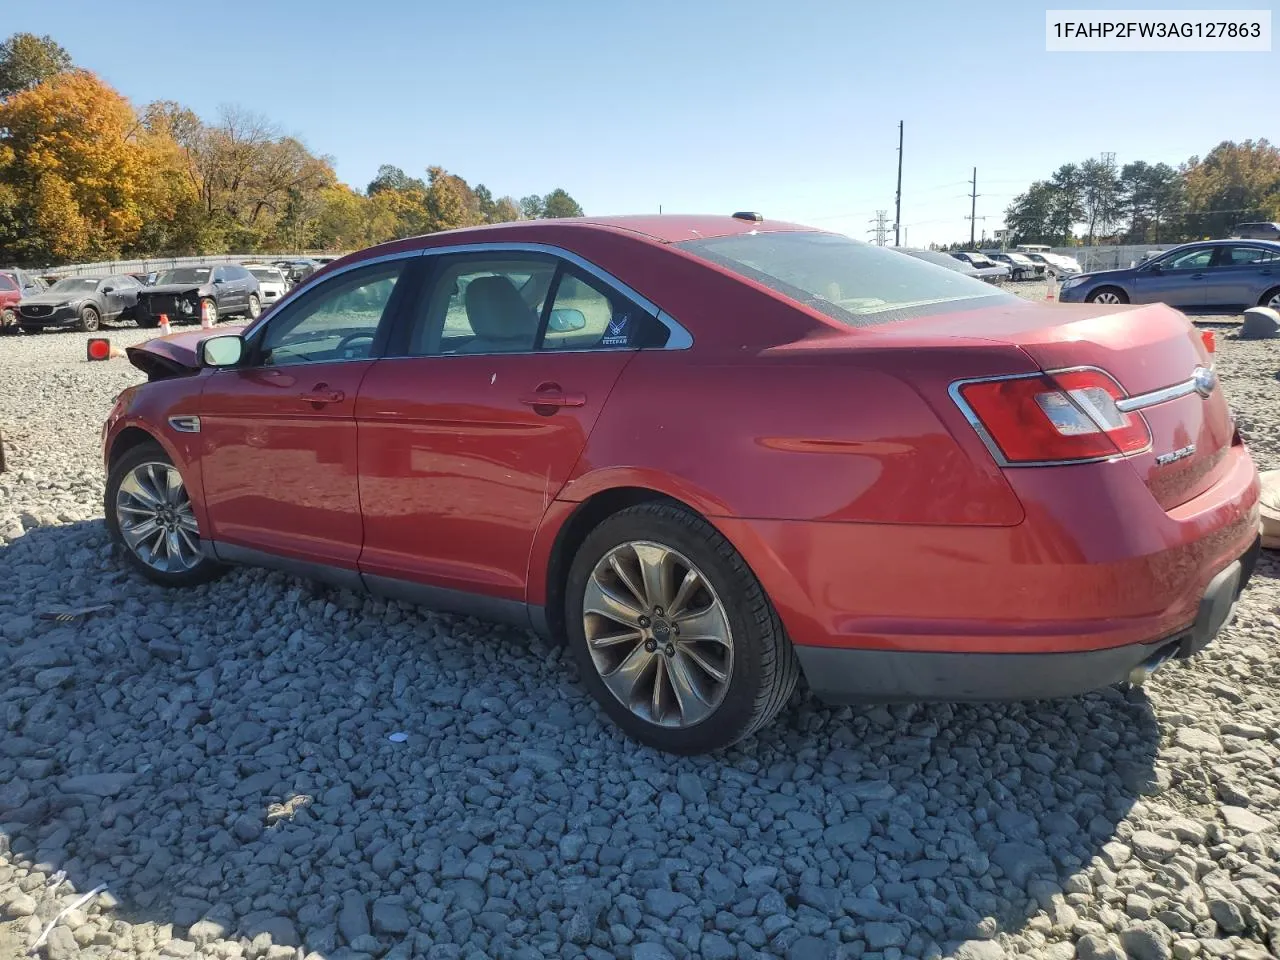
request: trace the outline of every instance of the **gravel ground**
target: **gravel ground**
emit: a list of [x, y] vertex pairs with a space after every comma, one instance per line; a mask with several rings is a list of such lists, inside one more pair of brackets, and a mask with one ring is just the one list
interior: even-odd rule
[[[0, 960], [22, 956], [57, 912], [103, 883], [107, 889], [60, 920], [42, 949], [48, 958], [632, 957], [952, 958], [1259, 958], [1280, 954], [1280, 691], [1275, 644], [1280, 617], [1280, 562], [1266, 557], [1233, 625], [1199, 658], [1161, 670], [1144, 691], [1110, 690], [1059, 703], [826, 709], [800, 693], [774, 726], [722, 757], [674, 760], [632, 745], [607, 724], [581, 690], [565, 652], [519, 632], [322, 588], [278, 574], [242, 570], [199, 590], [169, 594], [130, 575], [110, 556], [100, 508], [99, 426], [116, 391], [141, 378], [124, 360], [86, 364], [82, 333], [0, 339], [0, 420], [11, 464], [0, 485]], [[1280, 467], [1280, 343], [1244, 343], [1220, 338], [1220, 371], [1261, 467]], [[39, 612], [99, 603], [112, 607], [75, 625], [38, 619]], [[121, 328], [112, 338], [132, 344], [149, 333]]]

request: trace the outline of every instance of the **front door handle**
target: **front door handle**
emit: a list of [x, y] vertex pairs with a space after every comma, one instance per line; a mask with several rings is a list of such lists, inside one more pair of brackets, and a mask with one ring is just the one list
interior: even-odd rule
[[308, 402], [316, 406], [322, 406], [329, 403], [337, 403], [345, 400], [345, 393], [340, 390], [330, 389], [328, 383], [319, 383], [314, 386], [311, 391], [301, 394], [298, 398], [304, 402]]
[[584, 393], [563, 391], [558, 384], [547, 382], [539, 385], [533, 393], [526, 394], [520, 397], [520, 403], [532, 407], [549, 407], [556, 408], [581, 407], [585, 405], [587, 399]]

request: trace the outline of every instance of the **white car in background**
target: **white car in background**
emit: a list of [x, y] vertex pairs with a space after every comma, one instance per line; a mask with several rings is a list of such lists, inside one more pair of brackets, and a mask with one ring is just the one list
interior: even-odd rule
[[273, 265], [249, 263], [243, 266], [258, 280], [263, 307], [267, 306], [282, 298], [289, 288], [289, 284], [281, 270]]

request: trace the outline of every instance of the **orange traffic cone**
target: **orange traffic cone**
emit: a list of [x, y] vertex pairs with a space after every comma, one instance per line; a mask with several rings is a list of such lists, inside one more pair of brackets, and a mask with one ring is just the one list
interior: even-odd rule
[[204, 329], [213, 329], [213, 323], [210, 311], [210, 305], [208, 300], [201, 300], [201, 327]]
[[172, 333], [169, 320], [166, 313], [162, 313], [160, 316], [159, 328], [160, 332], [160, 336], [167, 336]]
[[1055, 301], [1057, 298], [1057, 275], [1051, 272], [1048, 275], [1046, 292], [1044, 300], [1048, 301]]

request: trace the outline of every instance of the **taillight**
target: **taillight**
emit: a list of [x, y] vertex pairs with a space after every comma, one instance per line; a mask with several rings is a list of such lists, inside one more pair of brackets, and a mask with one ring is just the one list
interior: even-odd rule
[[1124, 413], [1115, 404], [1126, 396], [1115, 380], [1101, 370], [1083, 369], [1000, 379], [960, 382], [952, 390], [1008, 464], [1060, 463], [1101, 459], [1135, 453], [1144, 449], [1152, 442], [1147, 424], [1138, 412]]

